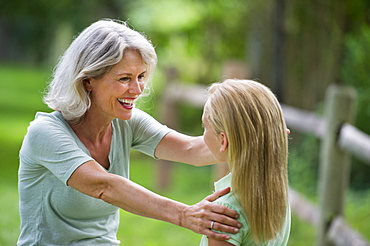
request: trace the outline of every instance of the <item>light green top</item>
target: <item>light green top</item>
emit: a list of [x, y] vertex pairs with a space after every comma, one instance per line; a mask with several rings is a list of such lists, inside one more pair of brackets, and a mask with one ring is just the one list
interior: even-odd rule
[[[21, 233], [18, 240], [18, 245], [115, 245], [119, 245], [120, 241], [116, 237], [119, 221], [119, 209], [101, 200], [86, 195], [68, 186], [67, 182], [72, 173], [82, 164], [93, 159], [88, 151], [59, 112], [51, 113], [37, 113], [35, 120], [31, 123], [20, 150], [19, 187], [21, 227]], [[136, 149], [154, 158], [154, 151], [158, 143], [170, 130], [142, 111], [135, 109], [132, 118], [125, 121], [116, 119], [112, 121], [113, 131], [109, 156], [110, 166], [107, 172], [129, 178], [130, 148]]]
[[[227, 242], [237, 246], [257, 246], [257, 245], [253, 240], [250, 232], [248, 220], [247, 216], [237, 199], [236, 194], [231, 191], [231, 192], [217, 199], [215, 203], [223, 205], [239, 213], [239, 217], [238, 221], [242, 224], [242, 227], [238, 233], [234, 234], [224, 233], [230, 235], [231, 237]], [[282, 229], [278, 236], [274, 239], [267, 242], [263, 244], [258, 244], [258, 246], [285, 246], [288, 242], [290, 232], [291, 216], [290, 208], [288, 205], [288, 210], [286, 216], [286, 220]], [[231, 173], [230, 173], [215, 183], [215, 190], [217, 191], [231, 186]], [[203, 235], [199, 246], [208, 246], [208, 241], [207, 237]]]

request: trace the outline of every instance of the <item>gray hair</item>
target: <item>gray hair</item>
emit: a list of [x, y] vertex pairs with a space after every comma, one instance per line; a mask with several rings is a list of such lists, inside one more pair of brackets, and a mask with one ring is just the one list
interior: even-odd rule
[[137, 50], [141, 55], [147, 69], [146, 84], [150, 82], [157, 62], [157, 58], [153, 45], [143, 35], [129, 28], [125, 22], [115, 20], [105, 19], [94, 23], [85, 29], [77, 36], [63, 55], [55, 68], [52, 81], [48, 85], [44, 101], [50, 108], [61, 112], [66, 120], [72, 122], [78, 122], [90, 107], [91, 103], [88, 93], [84, 88], [83, 81], [90, 78], [100, 78], [122, 59], [124, 51], [128, 49]]

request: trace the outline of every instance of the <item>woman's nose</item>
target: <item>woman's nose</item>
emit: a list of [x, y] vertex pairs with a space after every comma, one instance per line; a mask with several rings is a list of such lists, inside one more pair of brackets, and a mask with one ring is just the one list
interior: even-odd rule
[[137, 94], [138, 95], [142, 93], [144, 89], [145, 85], [144, 82], [138, 81], [139, 80], [135, 80], [130, 83], [129, 93], [133, 94]]

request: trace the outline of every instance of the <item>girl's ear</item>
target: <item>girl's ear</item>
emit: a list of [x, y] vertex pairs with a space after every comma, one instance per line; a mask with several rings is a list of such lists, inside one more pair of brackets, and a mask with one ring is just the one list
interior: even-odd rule
[[226, 152], [226, 151], [228, 147], [228, 140], [227, 136], [225, 132], [221, 132], [219, 135], [220, 143], [220, 152]]

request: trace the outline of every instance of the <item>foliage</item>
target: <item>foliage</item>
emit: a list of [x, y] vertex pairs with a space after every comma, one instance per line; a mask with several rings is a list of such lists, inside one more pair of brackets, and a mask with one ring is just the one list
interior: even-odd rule
[[291, 142], [294, 142], [294, 145], [290, 146], [289, 155], [289, 180], [290, 186], [296, 190], [312, 200], [317, 200], [317, 189], [319, 154], [319, 140], [312, 136], [303, 136], [296, 133], [292, 133]]
[[[68, 37], [67, 44], [71, 41], [71, 37], [93, 22], [101, 18], [107, 17], [110, 15], [118, 17], [124, 13], [124, 8], [125, 0], [82, 0], [77, 2], [70, 0], [53, 1], [41, 0], [19, 0], [7, 1], [2, 0], [0, 3], [0, 32], [3, 33], [0, 42], [1, 46], [9, 48], [1, 51], [1, 60], [23, 61], [23, 63], [44, 64], [50, 62], [50, 56], [53, 52], [52, 48], [58, 40], [54, 40], [54, 37], [60, 37], [59, 32], [66, 25], [70, 26], [71, 32]], [[59, 49], [57, 53], [62, 53]]]
[[370, 71], [369, 67], [370, 61], [370, 26], [365, 25], [360, 29], [359, 33], [348, 35], [345, 40], [345, 46], [346, 50], [341, 75], [343, 83], [355, 87], [357, 91], [357, 99], [358, 103], [357, 108], [357, 120], [356, 120], [358, 127], [369, 134], [370, 134], [370, 126], [367, 121], [370, 117], [370, 84], [369, 80], [370, 76]]
[[[67, 37], [65, 44], [69, 43], [72, 37], [91, 23], [102, 18], [111, 18], [125, 20], [135, 29], [146, 34], [152, 40], [158, 51], [160, 66], [169, 66], [182, 67], [187, 63], [187, 68], [181, 71], [182, 78], [186, 81], [193, 81], [207, 83], [219, 80], [221, 65], [224, 60], [229, 58], [236, 59], [244, 59], [246, 50], [245, 45], [246, 29], [242, 23], [246, 23], [245, 16], [251, 4], [240, 0], [209, 0], [200, 2], [192, 0], [183, 1], [177, 0], [166, 1], [162, 0], [145, 0], [131, 1], [127, 0], [81, 1], [77, 4], [70, 0], [57, 1], [57, 2], [41, 0], [28, 1], [22, 0], [4, 1], [0, 7], [0, 32], [4, 33], [4, 38], [0, 42], [11, 49], [2, 51], [2, 59], [10, 59], [21, 60], [40, 64], [50, 62], [50, 57], [54, 63], [53, 53], [60, 53], [64, 50], [54, 46], [59, 42], [61, 31], [68, 25], [71, 33], [66, 33]], [[229, 18], [225, 22], [224, 13], [232, 13], [233, 18]]]
[[[160, 69], [172, 66], [179, 70], [179, 79], [188, 83], [200, 83], [207, 84], [223, 79], [223, 65], [230, 60], [246, 61], [245, 70], [251, 70], [250, 77], [260, 79], [265, 84], [273, 84], [277, 64], [284, 63], [283, 69], [285, 101], [293, 106], [313, 109], [323, 98], [325, 87], [338, 79], [338, 71], [346, 52], [343, 48], [343, 36], [348, 35], [357, 36], [359, 27], [368, 25], [369, 1], [363, 0], [344, 1], [338, 2], [334, 0], [273, 1], [211, 0], [200, 1], [190, 0], [173, 0], [169, 1], [159, 0], [104, 0], [78, 1], [65, 0], [56, 2], [41, 0], [28, 1], [22, 0], [0, 1], [0, 30], [3, 34], [0, 44], [8, 49], [1, 50], [0, 59], [12, 59], [42, 63], [55, 62], [55, 57], [61, 53], [75, 35], [92, 22], [105, 17], [126, 20], [137, 30], [145, 33], [157, 48]], [[275, 25], [277, 18], [283, 18], [284, 27], [281, 31], [285, 38], [285, 43], [277, 43]], [[283, 51], [282, 57], [276, 57], [274, 48], [281, 46]], [[281, 16], [277, 16], [278, 3], [286, 10]], [[306, 96], [301, 97], [303, 90]], [[279, 89], [269, 86], [276, 91]]]
[[[341, 73], [342, 82], [347, 85], [354, 87], [357, 92], [357, 101], [356, 126], [364, 132], [370, 135], [370, 127], [369, 123], [370, 115], [370, 81], [369, 83], [370, 73], [369, 65], [370, 63], [370, 25], [364, 25], [359, 28], [358, 33], [348, 35], [345, 40], [345, 48], [346, 50]], [[359, 161], [354, 159], [352, 169], [352, 173], [353, 187], [364, 189], [370, 188], [370, 167]]]
[[[152, 1], [150, 0], [140, 0], [131, 2], [129, 13], [129, 22], [137, 29], [144, 32], [151, 38], [157, 49], [160, 66], [164, 67], [169, 66], [180, 68], [180, 77], [182, 81], [188, 82], [207, 83], [214, 82], [220, 79], [221, 74], [222, 64], [226, 59], [245, 59], [246, 34], [247, 30], [244, 25], [246, 22], [245, 16], [249, 11], [251, 3], [238, 0], [208, 0], [200, 2], [193, 0], [186, 1], [178, 0], [167, 1], [163, 0]], [[225, 19], [226, 13], [232, 13], [232, 18]]]

